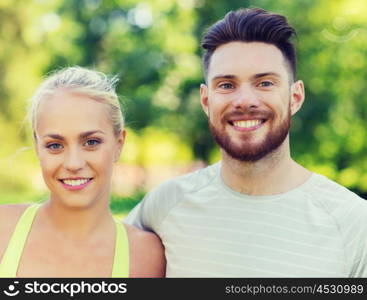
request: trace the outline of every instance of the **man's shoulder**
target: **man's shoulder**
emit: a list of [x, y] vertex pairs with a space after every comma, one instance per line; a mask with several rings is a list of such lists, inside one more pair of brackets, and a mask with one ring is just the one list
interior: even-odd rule
[[329, 212], [333, 211], [354, 210], [356, 211], [361, 210], [367, 213], [367, 201], [346, 187], [330, 179], [325, 176], [318, 174], [313, 174], [314, 179], [313, 182], [312, 189], [310, 189], [310, 193], [316, 201], [317, 198]]
[[215, 178], [219, 175], [220, 169], [220, 162], [197, 170], [190, 173], [173, 178], [165, 181], [153, 189], [151, 193], [157, 193], [190, 192], [194, 192], [206, 187], [212, 183]]
[[202, 189], [210, 185], [219, 173], [220, 167], [218, 163], [175, 178], [165, 181], [150, 191], [139, 204], [133, 210], [124, 221], [125, 223], [132, 224], [143, 229], [153, 231], [159, 233], [162, 222], [172, 210], [194, 192]]
[[343, 198], [345, 197], [358, 199], [357, 198], [365, 200], [357, 195], [357, 194], [346, 187], [329, 178], [325, 176], [320, 174], [314, 173], [313, 176], [316, 179], [313, 181], [314, 185], [313, 186], [318, 192], [339, 198]]

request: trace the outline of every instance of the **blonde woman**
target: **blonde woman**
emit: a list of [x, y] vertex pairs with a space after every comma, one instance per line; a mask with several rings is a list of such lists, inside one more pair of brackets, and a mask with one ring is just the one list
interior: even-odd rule
[[115, 221], [109, 209], [110, 188], [113, 165], [119, 158], [125, 139], [125, 132], [122, 115], [114, 86], [117, 80], [109, 78], [101, 73], [79, 67], [71, 67], [57, 72], [45, 80], [32, 99], [32, 105], [30, 111], [36, 152], [40, 163], [44, 180], [50, 192], [49, 199], [45, 203], [28, 205], [0, 205], [0, 277], [163, 277], [165, 269], [164, 250], [158, 237], [152, 233], [144, 232], [132, 227]]

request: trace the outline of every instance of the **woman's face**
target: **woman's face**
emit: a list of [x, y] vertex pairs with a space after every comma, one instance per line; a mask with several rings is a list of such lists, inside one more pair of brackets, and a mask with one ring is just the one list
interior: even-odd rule
[[36, 148], [45, 182], [51, 192], [51, 201], [56, 201], [67, 206], [83, 208], [91, 206], [97, 202], [104, 201], [108, 203], [113, 164], [119, 157], [125, 137], [125, 130], [118, 138], [114, 134], [112, 123], [109, 118], [106, 104], [97, 101], [87, 96], [68, 92], [60, 91], [50, 98], [43, 101], [38, 109], [36, 125]]

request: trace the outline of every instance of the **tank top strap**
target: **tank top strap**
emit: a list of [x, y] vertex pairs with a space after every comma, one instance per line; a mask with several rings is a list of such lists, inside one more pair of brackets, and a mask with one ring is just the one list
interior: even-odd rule
[[126, 278], [129, 277], [129, 246], [127, 234], [125, 226], [121, 223], [115, 220], [116, 224], [116, 233], [115, 250], [113, 266], [112, 273], [112, 278], [122, 277]]
[[3, 256], [3, 258], [0, 264], [0, 277], [16, 277], [19, 264], [22, 253], [35, 216], [37, 211], [42, 204], [33, 204], [28, 207], [23, 213], [20, 218], [11, 237], [6, 250]]

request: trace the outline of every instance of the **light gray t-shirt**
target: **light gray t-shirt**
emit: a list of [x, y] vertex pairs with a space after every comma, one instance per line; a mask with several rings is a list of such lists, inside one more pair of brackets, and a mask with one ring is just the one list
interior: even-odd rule
[[302, 185], [285, 193], [268, 196], [252, 196], [239, 193], [226, 186], [220, 176], [220, 163], [165, 182], [148, 194], [131, 212], [125, 220], [126, 223], [158, 233], [165, 247], [167, 262], [167, 277], [367, 277], [367, 201], [340, 185], [318, 174], [314, 174]]

